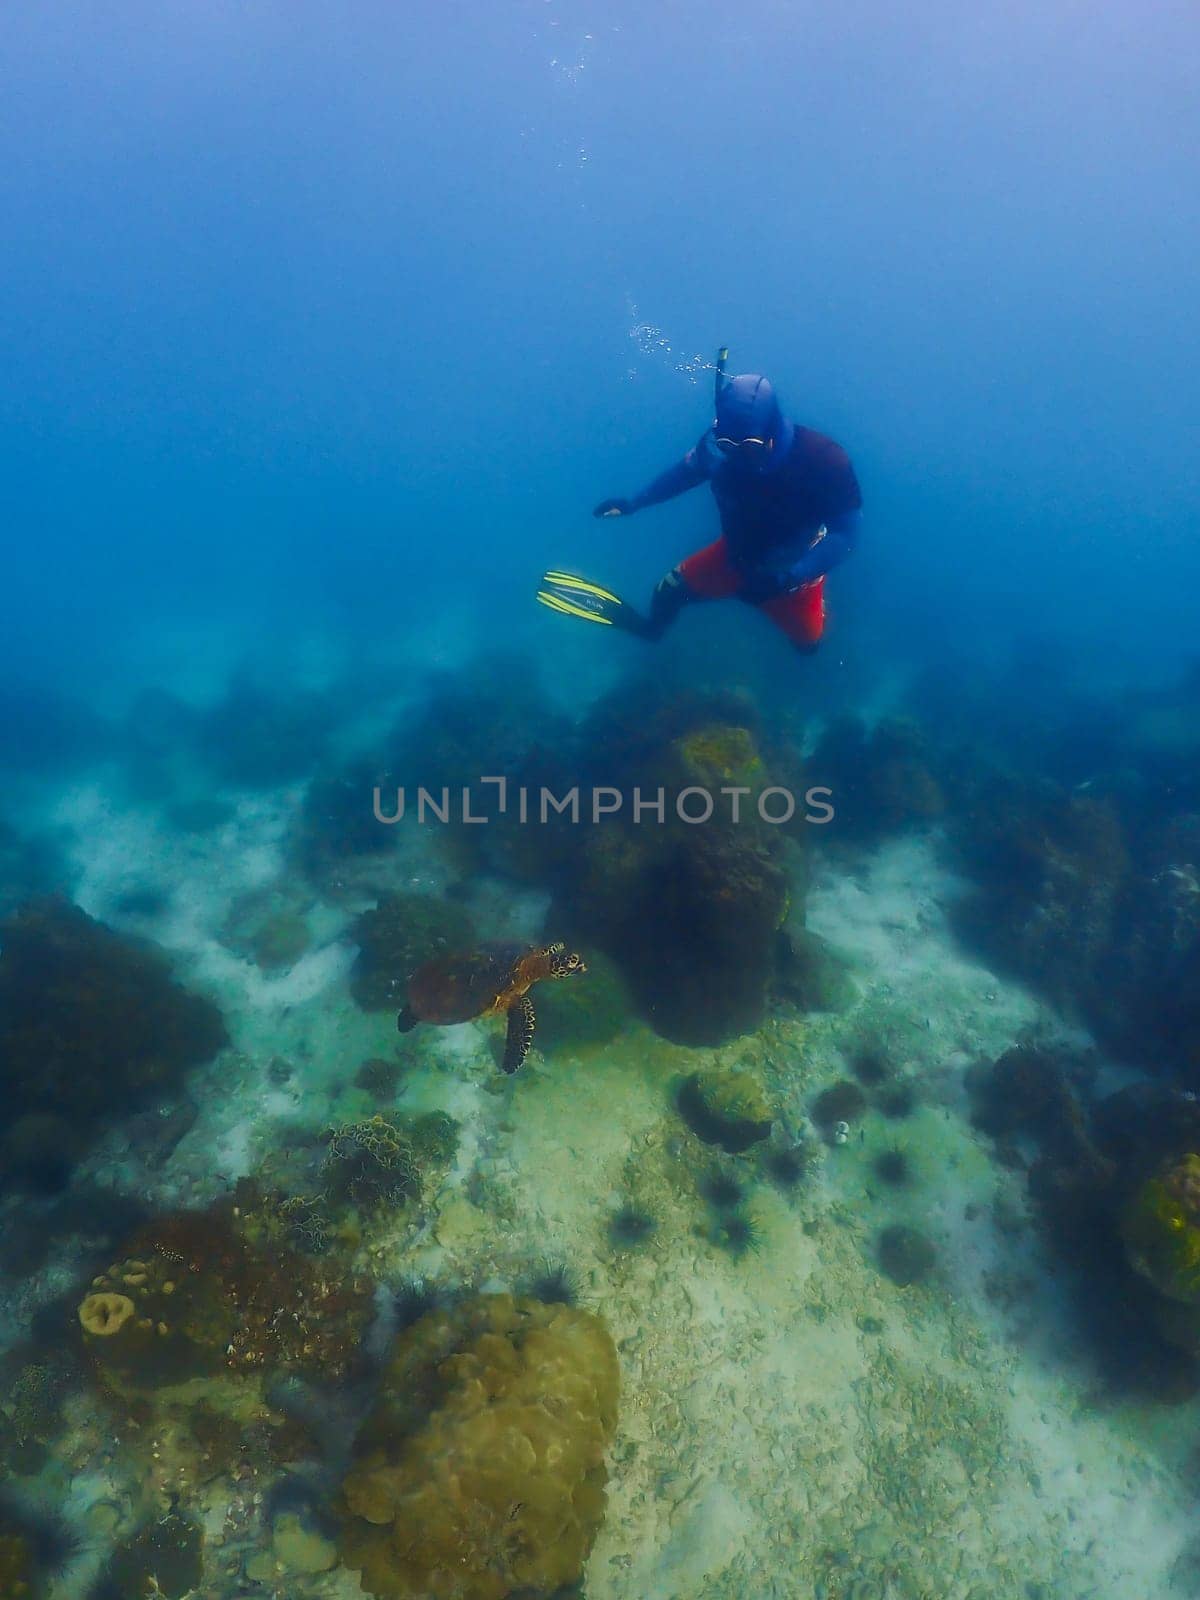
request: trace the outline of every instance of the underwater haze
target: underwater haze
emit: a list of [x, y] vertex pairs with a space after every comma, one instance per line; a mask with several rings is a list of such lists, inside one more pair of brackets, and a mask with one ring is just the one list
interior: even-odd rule
[[8, 3], [0, 25], [0, 1600], [1198, 1600], [1200, 1429], [1200, 363], [1199, 12], [1181, 0], [933, 0], [901, 8], [873, 0], [529, 0]]
[[490, 5], [7, 7], [1, 24], [4, 513], [10, 616], [5, 653], [40, 673], [113, 671], [142, 639], [180, 628], [376, 637], [453, 600], [480, 603], [507, 637], [546, 632], [526, 601], [545, 561], [582, 562], [631, 583], [651, 583], [712, 520], [694, 501], [630, 530], [593, 527], [587, 511], [605, 493], [631, 492], [695, 440], [712, 409], [703, 364], [726, 342], [735, 369], [768, 371], [794, 415], [846, 443], [863, 483], [868, 517], [853, 583], [867, 651], [919, 654], [930, 634], [1000, 650], [1013, 633], [1064, 635], [1081, 648], [1153, 673], [1187, 651], [1197, 570], [1197, 327], [1190, 279], [1198, 251], [1196, 13], [1184, 4], [843, 6], [530, 3]]

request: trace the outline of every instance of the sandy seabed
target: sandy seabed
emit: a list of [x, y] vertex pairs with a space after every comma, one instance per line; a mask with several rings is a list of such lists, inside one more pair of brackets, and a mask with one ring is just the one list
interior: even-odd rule
[[[606, 1518], [586, 1570], [588, 1600], [705, 1600], [731, 1596], [808, 1600], [1162, 1600], [1190, 1593], [1170, 1578], [1190, 1529], [1195, 1495], [1186, 1477], [1200, 1406], [1157, 1411], [1101, 1400], [1028, 1211], [1022, 1176], [1001, 1168], [968, 1120], [963, 1074], [1026, 1036], [1079, 1038], [1030, 994], [966, 958], [947, 928], [947, 909], [962, 887], [941, 865], [931, 836], [890, 842], [860, 866], [822, 865], [808, 897], [808, 925], [849, 955], [859, 999], [842, 1014], [772, 1019], [760, 1033], [714, 1051], [683, 1051], [637, 1026], [582, 1056], [536, 1054], [514, 1081], [497, 1078], [491, 1046], [494, 1023], [422, 1032], [422, 1068], [408, 1076], [404, 1110], [446, 1109], [463, 1124], [458, 1158], [416, 1223], [407, 1213], [371, 1243], [370, 1271], [508, 1288], [540, 1258], [567, 1261], [618, 1345], [623, 1387]], [[182, 979], [222, 1004], [235, 1045], [196, 1082], [202, 1115], [161, 1170], [141, 1171], [137, 1148], [114, 1135], [88, 1168], [165, 1204], [201, 1203], [253, 1168], [298, 1118], [318, 1126], [365, 1113], [353, 1069], [394, 1046], [391, 1018], [359, 1012], [345, 990], [351, 958], [344, 908], [314, 912], [315, 947], [287, 973], [268, 979], [214, 937], [231, 896], [276, 880], [291, 796], [246, 801], [221, 836], [184, 844], [146, 814], [113, 812], [96, 792], [76, 791], [58, 817], [77, 837], [81, 905], [105, 919], [123, 890], [150, 880], [173, 886], [171, 905], [149, 931], [173, 952]], [[749, 1203], [760, 1233], [757, 1248], [736, 1259], [714, 1245], [695, 1186], [697, 1146], [671, 1104], [673, 1078], [710, 1062], [752, 1065], [772, 1097], [782, 1130], [815, 1152], [806, 1181], [790, 1193], [757, 1183]], [[916, 1092], [917, 1110], [897, 1123], [869, 1110], [843, 1146], [823, 1140], [805, 1115], [816, 1093], [846, 1075], [846, 1060], [868, 1040], [881, 1048]], [[277, 1574], [248, 1587], [235, 1549], [217, 1559], [230, 1491], [213, 1485], [202, 1505], [214, 1579], [203, 1595], [357, 1596], [352, 1573]], [[896, 1221], [921, 1227], [938, 1250], [932, 1277], [900, 1289], [878, 1270], [877, 1235]], [[101, 1463], [81, 1457], [69, 1496], [75, 1510], [118, 1499], [127, 1466], [118, 1450]], [[631, 1198], [656, 1216], [654, 1235], [639, 1249], [617, 1249], [606, 1226], [613, 1208]], [[9, 1332], [70, 1270], [54, 1263], [11, 1299]], [[915, 1181], [893, 1190], [874, 1178], [872, 1159], [891, 1144], [906, 1152]], [[438, 889], [437, 865], [398, 853], [396, 886]], [[535, 897], [504, 905], [512, 931], [535, 931], [544, 907]], [[296, 1069], [286, 1087], [267, 1075], [280, 1056]]]

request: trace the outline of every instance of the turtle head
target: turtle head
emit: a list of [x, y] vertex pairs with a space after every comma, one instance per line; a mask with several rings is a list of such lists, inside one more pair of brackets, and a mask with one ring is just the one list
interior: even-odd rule
[[549, 963], [548, 977], [561, 978], [574, 974], [585, 974], [588, 969], [581, 955], [576, 952], [567, 952], [562, 942], [547, 946], [546, 953]]

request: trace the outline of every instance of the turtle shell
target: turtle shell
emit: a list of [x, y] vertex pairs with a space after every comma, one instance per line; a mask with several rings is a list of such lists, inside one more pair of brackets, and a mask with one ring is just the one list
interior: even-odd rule
[[410, 977], [408, 988], [408, 1008], [420, 1021], [445, 1025], [470, 1020], [491, 1009], [499, 997], [512, 982], [514, 966], [530, 947], [508, 942], [484, 944], [465, 952], [445, 952], [423, 963]]

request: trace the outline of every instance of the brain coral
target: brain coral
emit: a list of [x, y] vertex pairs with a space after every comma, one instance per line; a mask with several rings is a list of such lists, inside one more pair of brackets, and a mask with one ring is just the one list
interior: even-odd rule
[[361, 1572], [362, 1587], [381, 1600], [503, 1600], [510, 1595], [549, 1596], [578, 1578], [604, 1514], [605, 1451], [615, 1428], [619, 1379], [614, 1344], [599, 1318], [577, 1309], [503, 1295], [478, 1295], [452, 1309], [432, 1311], [399, 1336], [389, 1360], [381, 1392], [356, 1444], [356, 1460], [342, 1486], [340, 1551], [344, 1562]]

